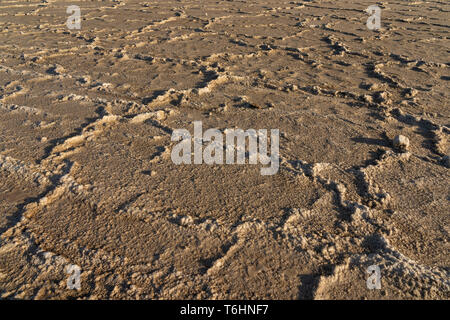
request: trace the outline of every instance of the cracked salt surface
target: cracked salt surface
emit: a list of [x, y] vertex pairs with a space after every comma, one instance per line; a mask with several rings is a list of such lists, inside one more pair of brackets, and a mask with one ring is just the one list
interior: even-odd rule
[[[68, 30], [60, 18], [66, 16], [64, 3], [33, 0], [17, 7], [13, 1], [2, 1], [0, 27], [8, 31], [0, 34], [0, 248], [0, 297], [5, 298], [48, 299], [80, 298], [185, 299], [386, 299], [449, 299], [449, 148], [448, 63], [442, 50], [447, 44], [449, 4], [398, 2], [384, 7], [383, 28], [375, 33], [364, 26], [370, 1], [321, 1], [292, 3], [284, 0], [237, 2], [178, 2], [170, 1], [142, 2], [135, 0], [83, 4], [82, 30]], [[280, 170], [275, 176], [261, 177], [258, 166], [240, 165], [207, 166], [175, 165], [170, 160], [172, 130], [181, 127], [191, 131], [193, 121], [200, 121], [207, 128], [280, 129]], [[376, 264], [382, 269], [382, 290], [367, 290], [366, 267]], [[67, 265], [81, 266], [81, 290], [67, 290]]]

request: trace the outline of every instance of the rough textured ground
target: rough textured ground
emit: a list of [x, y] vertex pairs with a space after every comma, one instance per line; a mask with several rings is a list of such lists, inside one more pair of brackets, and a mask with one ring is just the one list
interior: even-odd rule
[[[366, 28], [367, 8], [374, 1], [282, 1], [153, 1], [125, 0], [84, 1], [36, 0], [1, 0], [0, 5], [0, 291], [1, 298], [219, 299], [223, 298], [320, 299], [448, 299], [450, 295], [450, 205], [448, 156], [450, 127], [449, 88], [450, 72], [449, 1], [381, 1], [383, 30], [371, 31]], [[172, 129], [191, 128], [194, 120], [202, 120], [204, 128], [280, 128], [281, 170], [274, 176], [260, 176], [259, 165], [174, 165], [170, 158]], [[72, 263], [81, 267], [81, 291], [67, 290], [65, 267]], [[382, 290], [367, 290], [367, 268], [376, 263], [382, 270]], [[66, 6], [80, 5], [82, 13], [82, 30], [68, 30]], [[391, 141], [399, 133], [411, 139], [410, 152], [398, 153]]]

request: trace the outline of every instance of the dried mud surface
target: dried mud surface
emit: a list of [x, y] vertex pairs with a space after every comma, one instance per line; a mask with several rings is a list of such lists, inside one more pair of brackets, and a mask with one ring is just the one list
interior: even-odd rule
[[[0, 7], [0, 294], [1, 298], [46, 299], [242, 299], [448, 299], [450, 288], [449, 222], [450, 178], [448, 164], [450, 123], [449, 92], [449, 1], [381, 1], [383, 29], [371, 32], [366, 27], [368, 1], [254, 1], [152, 1], [126, 0], [83, 1], [35, 0], [23, 1], [1, 0]], [[280, 169], [277, 175], [262, 177], [256, 165], [174, 165], [170, 158], [172, 129], [191, 129], [194, 120], [202, 120], [204, 128], [280, 129]], [[70, 263], [81, 267], [81, 291], [67, 289], [65, 269]], [[79, 4], [83, 18], [81, 30], [68, 30], [66, 7]], [[375, 264], [381, 267], [382, 290], [367, 290], [367, 268]], [[400, 133], [412, 141], [408, 152], [400, 153], [393, 148], [392, 139]]]

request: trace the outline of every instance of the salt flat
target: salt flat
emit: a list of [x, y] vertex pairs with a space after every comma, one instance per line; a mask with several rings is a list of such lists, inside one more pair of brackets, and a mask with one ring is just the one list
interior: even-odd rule
[[[153, 1], [125, 0], [83, 1], [36, 0], [22, 1], [1, 0], [0, 9], [0, 294], [1, 298], [50, 299], [448, 299], [450, 295], [450, 205], [448, 156], [450, 127], [449, 88], [450, 72], [449, 1], [382, 1], [381, 30], [369, 30], [366, 25], [370, 1], [282, 1]], [[280, 168], [276, 175], [261, 176], [260, 165], [175, 165], [171, 160], [171, 133], [181, 127], [192, 132], [194, 121], [202, 121], [204, 128], [280, 129]], [[374, 264], [381, 269], [381, 290], [368, 290], [366, 269]], [[81, 29], [68, 29], [66, 8], [72, 4], [81, 7]], [[81, 289], [67, 289], [67, 266], [79, 265]], [[410, 148], [400, 153], [391, 141], [399, 134], [409, 138]]]

